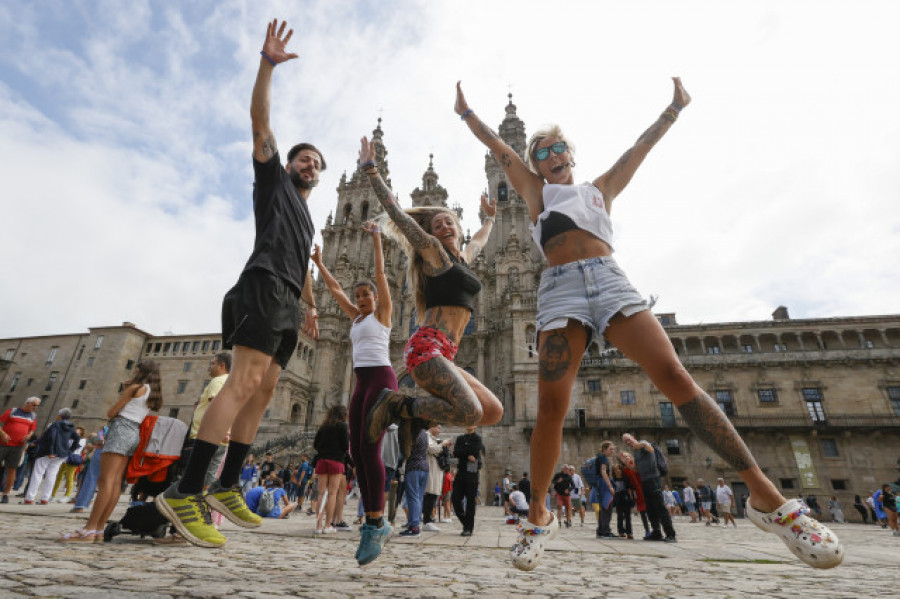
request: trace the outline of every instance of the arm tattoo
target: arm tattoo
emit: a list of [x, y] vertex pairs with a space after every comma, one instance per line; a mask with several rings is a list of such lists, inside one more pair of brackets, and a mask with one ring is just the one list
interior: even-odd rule
[[[260, 150], [265, 159], [267, 160], [273, 157], [278, 151], [275, 139], [273, 135], [269, 134], [261, 141]], [[254, 130], [254, 142], [258, 141], [262, 133]]]
[[497, 133], [496, 133], [489, 127], [483, 122], [479, 118], [478, 128], [478, 132], [486, 138], [491, 139], [499, 140], [501, 139]]
[[670, 126], [672, 124], [666, 122], [661, 117], [652, 125], [638, 138], [637, 143], [643, 143], [652, 146], [656, 143], [665, 132], [664, 127], [666, 125]]
[[508, 153], [504, 152], [505, 153], [501, 154], [500, 160], [502, 164], [505, 168], [507, 168], [511, 167], [512, 163], [512, 159], [510, 157]]
[[541, 340], [541, 346], [539, 354], [539, 377], [545, 381], [554, 382], [562, 379], [571, 365], [572, 359], [572, 352], [569, 346], [569, 342], [561, 328], [550, 332], [546, 337]]
[[414, 399], [414, 416], [437, 423], [464, 426], [476, 425], [482, 419], [483, 411], [474, 392], [452, 362], [443, 358], [434, 358], [415, 367], [411, 373], [416, 383], [421, 387], [433, 395]]
[[[377, 197], [389, 216], [405, 236], [416, 251], [434, 247], [439, 244], [435, 238], [424, 231], [415, 220], [403, 211], [378, 173], [369, 174], [369, 180]], [[426, 275], [428, 266], [426, 260]]]
[[703, 393], [689, 401], [677, 406], [682, 417], [696, 435], [738, 472], [744, 471], [756, 466], [756, 462], [744, 442], [719, 406], [707, 395], [707, 394]]
[[629, 148], [619, 159], [613, 166], [608, 173], [610, 177], [615, 177], [623, 169], [630, 159], [633, 152], [633, 148]]

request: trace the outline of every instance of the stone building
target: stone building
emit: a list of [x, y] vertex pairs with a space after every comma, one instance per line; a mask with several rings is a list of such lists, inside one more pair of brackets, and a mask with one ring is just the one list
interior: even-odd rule
[[[673, 314], [656, 314], [692, 376], [728, 414], [767, 474], [787, 496], [815, 493], [823, 506], [832, 494], [839, 496], [849, 517], [853, 494], [870, 492], [879, 484], [897, 478], [900, 453], [900, 315], [806, 319], [790, 319], [786, 308], [778, 308], [770, 321], [680, 325]], [[501, 424], [481, 430], [487, 449], [482, 489], [491, 489], [507, 469], [517, 477], [529, 468], [529, 438], [537, 415], [536, 289], [543, 263], [530, 238], [528, 211], [490, 152], [484, 162], [488, 194], [497, 201], [496, 223], [484, 251], [472, 266], [484, 284], [456, 362], [488, 385], [503, 402], [505, 413]], [[134, 361], [147, 356], [162, 362], [166, 411], [186, 420], [207, 379], [206, 364], [218, 348], [218, 335], [154, 336], [126, 323], [121, 327], [95, 328], [87, 334], [0, 340], [0, 396], [8, 407], [35, 393], [48, 398], [42, 418], [63, 405], [75, 406], [77, 416], [99, 423]], [[626, 430], [658, 443], [669, 455], [671, 484], [723, 476], [739, 496], [747, 492], [735, 473], [688, 429], [675, 410], [631, 361], [595, 340], [584, 355], [564, 431], [561, 461], [578, 465], [596, 453], [603, 439], [619, 440]], [[297, 354], [283, 375], [257, 440], [290, 439], [315, 429], [330, 404], [347, 402], [353, 385], [349, 323], [320, 280], [315, 285], [319, 314], [320, 337], [316, 342], [302, 335]], [[365, 176], [355, 167], [338, 182], [336, 206], [322, 229], [324, 262], [346, 290], [357, 280], [371, 278], [374, 261], [370, 239], [359, 225], [384, 213]], [[395, 243], [385, 239], [385, 260], [393, 301], [392, 361], [402, 386], [415, 387], [403, 367], [402, 349], [415, 325], [414, 304], [406, 286], [406, 258]], [[448, 196], [430, 159], [419, 187], [411, 192], [411, 205], [448, 205]], [[526, 131], [510, 96], [498, 133], [521, 155], [525, 151]], [[377, 167], [390, 185], [385, 135], [380, 122], [374, 131]], [[402, 190], [395, 190], [405, 206]]]

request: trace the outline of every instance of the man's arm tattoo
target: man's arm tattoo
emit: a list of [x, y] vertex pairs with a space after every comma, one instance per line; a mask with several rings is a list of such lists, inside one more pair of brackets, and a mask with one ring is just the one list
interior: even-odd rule
[[[272, 134], [267, 134], [261, 141], [260, 146], [260, 150], [264, 158], [267, 160], [273, 157], [278, 152], [276, 141]], [[259, 131], [254, 131], [254, 143], [258, 142], [263, 133]]]
[[541, 340], [541, 346], [539, 354], [539, 377], [544, 380], [552, 382], [560, 380], [571, 366], [572, 354], [568, 341], [562, 329], [558, 329], [551, 332]]
[[721, 408], [705, 392], [700, 395], [677, 407], [682, 417], [694, 433], [705, 443], [738, 472], [747, 470], [756, 465], [754, 458], [745, 444]]

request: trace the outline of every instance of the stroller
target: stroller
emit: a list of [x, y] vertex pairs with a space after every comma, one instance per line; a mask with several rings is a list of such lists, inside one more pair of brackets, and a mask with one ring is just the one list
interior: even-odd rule
[[165, 417], [147, 416], [141, 425], [140, 442], [136, 451], [130, 460], [125, 474], [127, 482], [132, 483], [131, 500], [129, 507], [121, 520], [108, 522], [104, 530], [103, 541], [108, 542], [125, 531], [143, 537], [163, 538], [170, 532], [170, 525], [167, 519], [159, 513], [152, 499], [167, 488], [178, 475], [179, 461], [187, 430], [187, 425], [177, 419]]

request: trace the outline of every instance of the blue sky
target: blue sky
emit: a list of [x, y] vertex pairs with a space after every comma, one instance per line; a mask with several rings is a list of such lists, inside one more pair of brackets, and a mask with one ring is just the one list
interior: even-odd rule
[[676, 312], [683, 323], [768, 319], [777, 304], [788, 305], [794, 318], [898, 313], [900, 221], [896, 207], [900, 194], [900, 43], [893, 29], [900, 11], [892, 2], [622, 2], [442, 1], [353, 2], [348, 1], [222, 2], [6, 2], [0, 5], [0, 197], [5, 258], [0, 265], [0, 337], [53, 334], [130, 321], [154, 333], [217, 331], [221, 297], [236, 279], [252, 245], [249, 99], [267, 20], [282, 17], [296, 30], [291, 46], [301, 57], [276, 69], [271, 123], [282, 148], [305, 138], [322, 148], [330, 165], [311, 201], [316, 227], [324, 226], [341, 174], [354, 168], [359, 136], [370, 133], [381, 114], [394, 188], [405, 203], [427, 167], [430, 152], [442, 184], [465, 209], [464, 225], [475, 228], [485, 151], [452, 113], [455, 81], [461, 78], [471, 106], [490, 124], [499, 125], [510, 89], [528, 132], [557, 121], [577, 146], [578, 179], [591, 179], [606, 170], [671, 100], [670, 75], [681, 75], [695, 101], [647, 160], [613, 208], [617, 256], [643, 294], [660, 295], [657, 311]]

